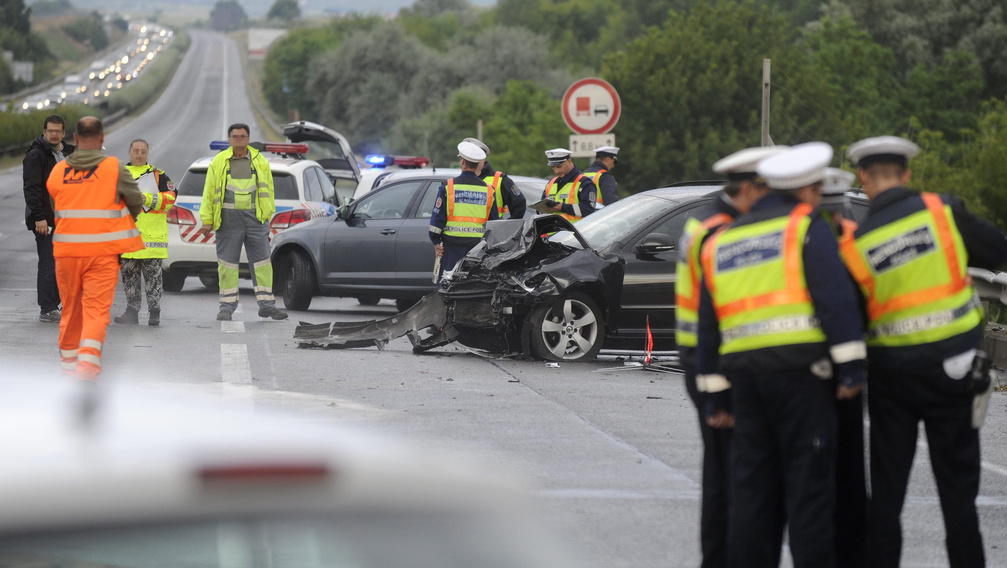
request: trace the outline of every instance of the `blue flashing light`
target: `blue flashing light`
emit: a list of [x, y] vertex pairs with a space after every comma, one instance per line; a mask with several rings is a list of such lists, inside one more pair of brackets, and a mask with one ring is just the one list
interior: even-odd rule
[[230, 143], [227, 141], [210, 141], [210, 149], [218, 151], [224, 150], [230, 147]]
[[365, 162], [375, 167], [384, 167], [389, 166], [394, 164], [394, 157], [390, 156], [378, 155], [369, 155], [365, 157]]

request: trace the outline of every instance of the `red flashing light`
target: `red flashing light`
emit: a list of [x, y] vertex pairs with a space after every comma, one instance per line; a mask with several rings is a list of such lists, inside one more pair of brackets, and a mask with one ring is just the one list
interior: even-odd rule
[[193, 214], [189, 209], [183, 207], [173, 206], [166, 214], [167, 223], [179, 225], [197, 225], [196, 220]]
[[306, 209], [297, 209], [286, 211], [276, 214], [270, 222], [270, 228], [277, 231], [283, 230], [303, 222], [310, 220], [312, 216], [310, 211]]
[[266, 152], [286, 154], [306, 154], [308, 151], [308, 144], [282, 143], [267, 143], [263, 146]]
[[395, 156], [393, 160], [394, 165], [404, 168], [422, 168], [430, 164], [430, 160], [428, 157], [414, 156]]
[[218, 466], [203, 468], [199, 473], [199, 477], [206, 482], [221, 481], [265, 482], [274, 481], [308, 481], [321, 479], [329, 475], [329, 468], [322, 464], [265, 464], [257, 465]]

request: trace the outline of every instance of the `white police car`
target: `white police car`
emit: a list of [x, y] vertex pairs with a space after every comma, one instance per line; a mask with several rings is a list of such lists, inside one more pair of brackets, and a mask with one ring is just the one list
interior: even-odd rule
[[511, 483], [488, 478], [456, 459], [396, 445], [358, 430], [313, 424], [258, 408], [254, 411], [170, 396], [161, 390], [125, 385], [108, 386], [43, 379], [35, 371], [23, 382], [5, 374], [0, 410], [0, 446], [6, 459], [0, 475], [0, 565], [15, 567], [58, 566], [192, 568], [254, 567], [455, 568], [561, 568], [573, 564], [542, 536], [520, 503], [523, 494]]
[[[177, 185], [178, 195], [174, 206], [166, 213], [169, 225], [168, 256], [163, 262], [163, 286], [166, 291], [181, 291], [187, 276], [198, 276], [204, 285], [211, 288], [217, 288], [217, 263], [214, 234], [202, 235], [198, 233], [201, 224], [199, 212], [207, 170], [212, 157], [205, 157], [194, 162]], [[276, 211], [270, 223], [272, 234], [301, 222], [314, 218], [334, 215], [340, 203], [329, 176], [317, 162], [300, 158], [308, 150], [305, 144], [267, 144], [263, 145], [263, 154], [269, 162], [274, 182]], [[242, 275], [247, 278], [247, 259], [242, 249]], [[227, 147], [227, 142], [213, 142], [210, 149], [221, 150]]]

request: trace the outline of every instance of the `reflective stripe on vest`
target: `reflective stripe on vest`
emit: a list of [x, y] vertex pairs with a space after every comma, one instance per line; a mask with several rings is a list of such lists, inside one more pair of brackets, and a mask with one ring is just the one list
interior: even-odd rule
[[689, 218], [679, 241], [679, 257], [676, 266], [676, 282], [675, 286], [676, 300], [675, 316], [676, 320], [676, 343], [681, 346], [693, 347], [697, 345], [698, 314], [702, 268], [700, 264], [700, 253], [704, 238], [712, 228], [731, 222], [734, 218], [724, 213], [717, 213], [701, 221], [697, 218]]
[[495, 201], [499, 217], [503, 218], [505, 214], [509, 214], [509, 209], [503, 201], [501, 187], [502, 173], [498, 171], [494, 175], [491, 181], [487, 181], [485, 177], [483, 179], [493, 189], [495, 197]]
[[76, 257], [120, 254], [144, 249], [143, 242], [126, 205], [120, 201], [117, 191], [119, 171], [119, 160], [110, 156], [91, 169], [79, 170], [68, 165], [65, 160], [55, 165], [47, 181], [47, 187], [54, 203], [54, 213], [57, 220], [53, 236], [53, 256], [58, 257]]
[[488, 219], [495, 204], [494, 191], [489, 185], [457, 184], [451, 178], [446, 185], [447, 209], [447, 220], [442, 234], [448, 236], [482, 238], [484, 231], [484, 225]]
[[924, 209], [877, 228], [857, 238], [845, 237], [840, 245], [841, 254], [867, 301], [868, 323], [867, 342], [869, 346], [888, 347], [923, 345], [952, 337], [970, 330], [980, 324], [983, 314], [967, 272], [967, 256], [961, 236], [954, 224], [953, 214], [936, 193], [921, 193]]
[[[566, 203], [576, 207], [579, 203], [578, 195], [581, 185], [581, 181], [586, 177], [581, 173], [577, 178], [561, 187], [557, 188], [556, 183], [557, 177], [552, 178], [546, 188], [546, 197], [551, 198], [560, 203]], [[583, 217], [567, 214], [559, 211], [557, 214], [572, 222], [575, 222]]]
[[600, 184], [600, 179], [603, 174], [608, 172], [604, 168], [596, 172], [591, 172], [586, 174], [587, 178], [593, 181], [597, 190], [596, 199], [597, 204], [604, 204], [603, 197]]
[[[154, 195], [149, 210], [140, 213], [135, 222], [144, 242], [144, 250], [123, 254], [123, 258], [135, 258], [139, 259], [152, 258], [167, 258], [168, 236], [168, 227], [166, 213], [174, 204], [176, 200], [175, 192], [171, 191], [159, 192]], [[135, 180], [152, 171], [159, 189], [160, 187], [160, 172], [148, 163], [141, 167], [126, 165]]]
[[721, 229], [704, 244], [701, 255], [704, 274], [719, 321], [722, 337], [721, 354], [737, 353], [766, 348], [825, 342], [826, 338], [816, 317], [804, 276], [803, 247], [813, 209], [810, 205], [801, 202], [787, 215], [747, 225]]

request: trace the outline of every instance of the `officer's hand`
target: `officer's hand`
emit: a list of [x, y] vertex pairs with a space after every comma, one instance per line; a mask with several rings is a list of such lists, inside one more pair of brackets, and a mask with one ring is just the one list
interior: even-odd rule
[[548, 209], [552, 212], [560, 212], [562, 209], [562, 203], [557, 203], [552, 206]]
[[444, 248], [443, 244], [435, 244], [435, 256], [438, 257], [442, 257], [444, 253]]
[[867, 377], [867, 364], [865, 360], [857, 360], [846, 363], [833, 365], [837, 381], [837, 399], [842, 400], [853, 398], [859, 394]]
[[35, 221], [35, 232], [41, 235], [46, 235], [48, 232], [48, 225], [46, 220]]
[[734, 420], [733, 415], [724, 410], [718, 410], [714, 415], [708, 416], [706, 420], [708, 425], [713, 428], [720, 429], [724, 429], [733, 428], [734, 424]]
[[197, 234], [204, 236], [208, 236], [212, 231], [213, 230], [212, 225], [203, 225], [198, 229]]
[[704, 392], [701, 394], [704, 405], [704, 413], [706, 417], [707, 424], [714, 428], [732, 428], [734, 423], [732, 408], [731, 389], [715, 392], [716, 393]]
[[838, 400], [844, 400], [851, 399], [857, 396], [862, 390], [862, 383], [853, 387], [841, 385], [838, 386], [836, 395]]

